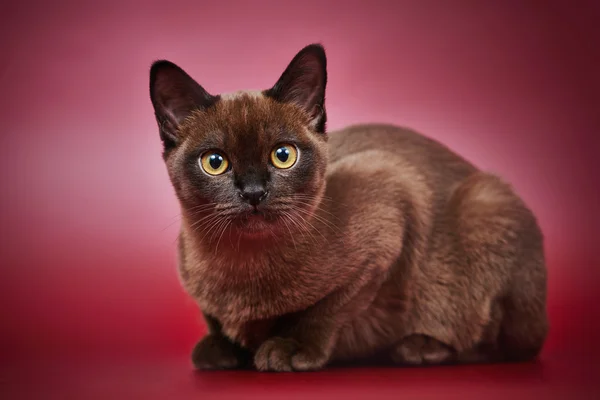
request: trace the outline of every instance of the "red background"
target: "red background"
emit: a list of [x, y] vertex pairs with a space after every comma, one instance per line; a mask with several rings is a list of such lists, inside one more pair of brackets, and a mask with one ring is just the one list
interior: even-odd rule
[[[29, 1], [0, 4], [0, 143], [2, 147], [0, 217], [1, 387], [15, 398], [40, 395], [44, 398], [137, 396], [167, 398], [175, 394], [209, 398], [243, 395], [270, 396], [322, 394], [352, 396], [456, 395], [500, 396], [519, 394], [557, 396], [590, 393], [596, 369], [585, 364], [600, 353], [594, 341], [600, 330], [597, 307], [599, 213], [598, 162], [600, 115], [599, 9], [590, 1], [365, 1], [331, 2], [287, 1], [103, 2]], [[421, 369], [360, 369], [296, 375], [242, 373], [192, 374], [187, 357], [191, 347], [204, 331], [196, 306], [181, 290], [176, 273], [175, 243], [178, 227], [178, 206], [160, 156], [160, 143], [148, 92], [148, 68], [153, 60], [164, 57], [179, 64], [211, 92], [266, 88], [272, 85], [297, 51], [313, 41], [325, 44], [329, 59], [328, 111], [331, 130], [356, 122], [389, 122], [409, 126], [440, 140], [486, 170], [497, 172], [513, 183], [538, 216], [547, 239], [551, 333], [539, 364]]]

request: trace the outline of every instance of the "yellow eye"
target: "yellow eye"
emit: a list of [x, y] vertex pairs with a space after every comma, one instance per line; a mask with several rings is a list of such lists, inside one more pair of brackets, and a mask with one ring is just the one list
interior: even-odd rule
[[272, 164], [277, 168], [282, 169], [286, 169], [292, 167], [296, 162], [298, 157], [296, 148], [292, 145], [285, 144], [283, 145], [279, 145], [273, 149], [270, 156]]
[[217, 152], [213, 151], [210, 151], [202, 155], [200, 162], [203, 170], [210, 175], [216, 176], [222, 174], [228, 170], [229, 164], [228, 160], [224, 156]]

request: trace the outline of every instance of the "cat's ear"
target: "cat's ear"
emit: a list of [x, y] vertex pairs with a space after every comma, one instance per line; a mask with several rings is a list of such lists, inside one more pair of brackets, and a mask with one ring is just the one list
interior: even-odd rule
[[172, 62], [164, 60], [160, 60], [153, 63], [150, 70], [150, 95], [159, 127], [161, 138], [166, 147], [174, 146], [180, 140], [178, 127], [181, 123], [193, 110], [208, 108], [216, 102], [219, 97], [210, 94], [183, 70]]
[[324, 133], [325, 129], [326, 115], [324, 101], [325, 103], [325, 92], [327, 81], [327, 64], [325, 51], [322, 45], [318, 44], [311, 44], [302, 49], [291, 61], [275, 85], [270, 89], [263, 92], [268, 96], [280, 102], [293, 103], [303, 109], [310, 117], [311, 123], [316, 131]]

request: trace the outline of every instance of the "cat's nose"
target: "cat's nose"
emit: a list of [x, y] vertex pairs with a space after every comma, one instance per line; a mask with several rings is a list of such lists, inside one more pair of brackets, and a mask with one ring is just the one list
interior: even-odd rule
[[256, 186], [252, 185], [253, 186], [244, 187], [240, 192], [240, 197], [250, 204], [254, 206], [258, 205], [267, 197], [268, 193], [264, 187], [260, 186]]

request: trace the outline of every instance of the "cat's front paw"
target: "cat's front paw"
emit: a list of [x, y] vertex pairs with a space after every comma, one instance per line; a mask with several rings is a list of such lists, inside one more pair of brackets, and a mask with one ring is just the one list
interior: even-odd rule
[[293, 339], [275, 337], [264, 342], [257, 351], [254, 357], [255, 367], [261, 371], [273, 371], [277, 372], [292, 371], [307, 371], [320, 369], [327, 363], [327, 356], [321, 352], [302, 345]]
[[196, 369], [208, 370], [225, 369], [233, 369], [243, 367], [243, 362], [242, 351], [238, 347], [223, 336], [211, 335], [207, 335], [196, 344], [192, 352], [192, 361]]
[[427, 335], [413, 334], [403, 339], [393, 351], [391, 355], [394, 362], [401, 364], [419, 365], [430, 364], [428, 365], [441, 364], [451, 362], [454, 356], [454, 352], [452, 348]]

